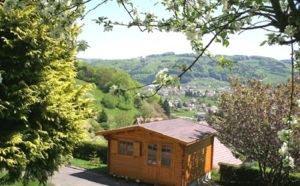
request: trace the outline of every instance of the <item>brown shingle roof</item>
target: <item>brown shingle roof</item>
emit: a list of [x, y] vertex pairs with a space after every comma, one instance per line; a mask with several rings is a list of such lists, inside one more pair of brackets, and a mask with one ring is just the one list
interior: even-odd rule
[[141, 126], [145, 128], [167, 136], [169, 136], [173, 138], [178, 139], [181, 141], [188, 143], [201, 139], [214, 134], [216, 131], [210, 127], [192, 122], [192, 121], [179, 118], [179, 119], [166, 120], [155, 122], [148, 123], [141, 125]]
[[159, 121], [137, 125], [122, 128], [108, 131], [105, 131], [97, 132], [96, 135], [107, 135], [111, 133], [137, 129], [138, 128], [145, 129], [149, 131], [152, 131], [159, 134], [176, 139], [182, 142], [187, 144], [212, 135], [217, 132], [215, 130], [207, 126], [200, 124], [195, 123], [189, 120], [187, 120], [179, 118], [180, 119], [175, 119]]

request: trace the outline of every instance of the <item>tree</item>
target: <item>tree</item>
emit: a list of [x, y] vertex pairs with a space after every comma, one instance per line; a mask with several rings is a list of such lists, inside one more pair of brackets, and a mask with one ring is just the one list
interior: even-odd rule
[[103, 123], [104, 121], [104, 123], [108, 121], [108, 117], [107, 114], [103, 108], [102, 110], [99, 114], [98, 116], [98, 120], [96, 120], [100, 123]]
[[107, 130], [111, 129], [110, 128], [110, 126], [108, 122], [108, 116], [105, 110], [103, 108], [102, 110], [99, 114], [97, 120], [100, 125], [102, 129]]
[[128, 113], [124, 111], [119, 111], [118, 113], [113, 120], [114, 120], [114, 128], [119, 128], [129, 126], [133, 124], [136, 118], [129, 117]]
[[0, 84], [0, 170], [7, 169], [7, 175], [0, 178], [0, 185], [7, 185], [23, 177], [25, 186], [33, 178], [45, 185], [48, 179], [62, 164], [62, 156], [70, 156], [75, 146], [83, 136], [83, 122], [87, 117], [90, 111], [89, 100], [85, 98], [88, 88], [87, 86], [75, 87], [74, 77], [76, 76], [74, 65], [77, 46], [76, 38], [81, 28], [74, 23], [83, 10], [83, 7], [79, 6], [71, 11], [61, 11], [61, 9], [70, 10], [68, 6], [74, 6], [75, 0], [68, 5], [59, 1], [19, 0], [0, 1], [0, 69], [2, 80]]
[[[249, 81], [246, 83], [240, 83], [239, 80], [231, 80], [230, 83], [232, 88], [232, 92], [223, 92], [219, 97], [221, 110], [213, 115], [210, 121], [219, 132], [219, 139], [234, 152], [248, 160], [252, 160], [258, 162], [263, 180], [265, 181], [265, 185], [284, 185], [284, 184], [292, 167], [296, 167], [300, 164], [299, 147], [299, 138], [300, 132], [299, 127], [294, 123], [287, 122], [287, 117], [290, 111], [290, 99], [292, 87], [294, 86], [295, 96], [300, 97], [300, 85], [298, 79], [293, 86], [291, 80], [285, 84], [281, 84], [276, 87], [254, 80]], [[283, 145], [278, 136], [284, 129], [290, 139], [289, 150], [290, 154], [286, 157], [283, 151], [287, 146]], [[294, 107], [291, 114], [296, 115], [300, 113], [300, 108]], [[294, 162], [287, 158], [293, 157]], [[292, 129], [294, 132], [290, 133]]]
[[170, 117], [171, 113], [169, 102], [166, 98], [165, 101], [164, 101], [162, 106], [164, 110], [166, 115], [169, 117]]
[[177, 105], [178, 108], [182, 108], [183, 105], [182, 104], [180, 100]]
[[162, 118], [166, 118], [165, 112], [163, 108], [162, 109], [162, 105], [156, 102], [149, 102], [145, 100], [143, 100], [141, 106], [139, 110], [139, 115], [137, 115], [137, 117], [141, 117], [140, 116], [146, 120], [150, 118], [155, 118], [159, 117]]

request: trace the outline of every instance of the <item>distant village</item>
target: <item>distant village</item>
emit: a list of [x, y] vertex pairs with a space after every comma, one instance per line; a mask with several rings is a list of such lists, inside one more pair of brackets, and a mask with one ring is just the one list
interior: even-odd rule
[[[158, 94], [169, 101], [168, 102], [174, 116], [175, 111], [185, 111], [194, 113], [189, 116], [179, 116], [183, 118], [200, 121], [204, 121], [207, 114], [214, 113], [218, 111], [217, 102], [217, 94], [218, 94], [224, 91], [230, 91], [230, 86], [221, 86], [212, 88], [209, 84], [207, 87], [186, 85], [181, 85], [180, 90], [176, 88], [170, 87], [165, 88], [159, 91]], [[154, 86], [149, 86], [146, 88], [150, 91], [154, 92]], [[204, 99], [212, 100], [213, 104], [203, 102]]]

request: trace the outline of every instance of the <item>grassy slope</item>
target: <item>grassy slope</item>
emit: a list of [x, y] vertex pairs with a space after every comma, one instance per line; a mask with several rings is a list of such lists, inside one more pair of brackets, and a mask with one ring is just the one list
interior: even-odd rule
[[[99, 89], [95, 86], [93, 86], [92, 90], [89, 92], [94, 96], [93, 107], [94, 111], [99, 112], [104, 108], [102, 104], [101, 103], [102, 98], [107, 94], [104, 93]], [[106, 113], [107, 113], [109, 118], [112, 118], [116, 116], [121, 113], [126, 112], [126, 114], [128, 117], [133, 118], [138, 112], [138, 110], [134, 109], [133, 109], [129, 111], [123, 111], [117, 108], [111, 109], [105, 108]], [[87, 84], [87, 82], [77, 79], [76, 80], [76, 84], [81, 85]]]

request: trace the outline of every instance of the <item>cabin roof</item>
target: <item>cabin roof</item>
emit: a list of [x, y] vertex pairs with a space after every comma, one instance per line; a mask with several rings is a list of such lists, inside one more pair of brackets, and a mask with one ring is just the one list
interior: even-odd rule
[[211, 128], [206, 125], [195, 123], [189, 120], [178, 118], [180, 119], [176, 119], [157, 121], [143, 124], [130, 126], [112, 130], [96, 132], [96, 135], [101, 135], [106, 136], [110, 134], [129, 131], [136, 130], [145, 130], [153, 132], [159, 135], [165, 136], [167, 137], [176, 139], [185, 144], [188, 144], [207, 137], [212, 135], [216, 133], [216, 130], [215, 130]]

